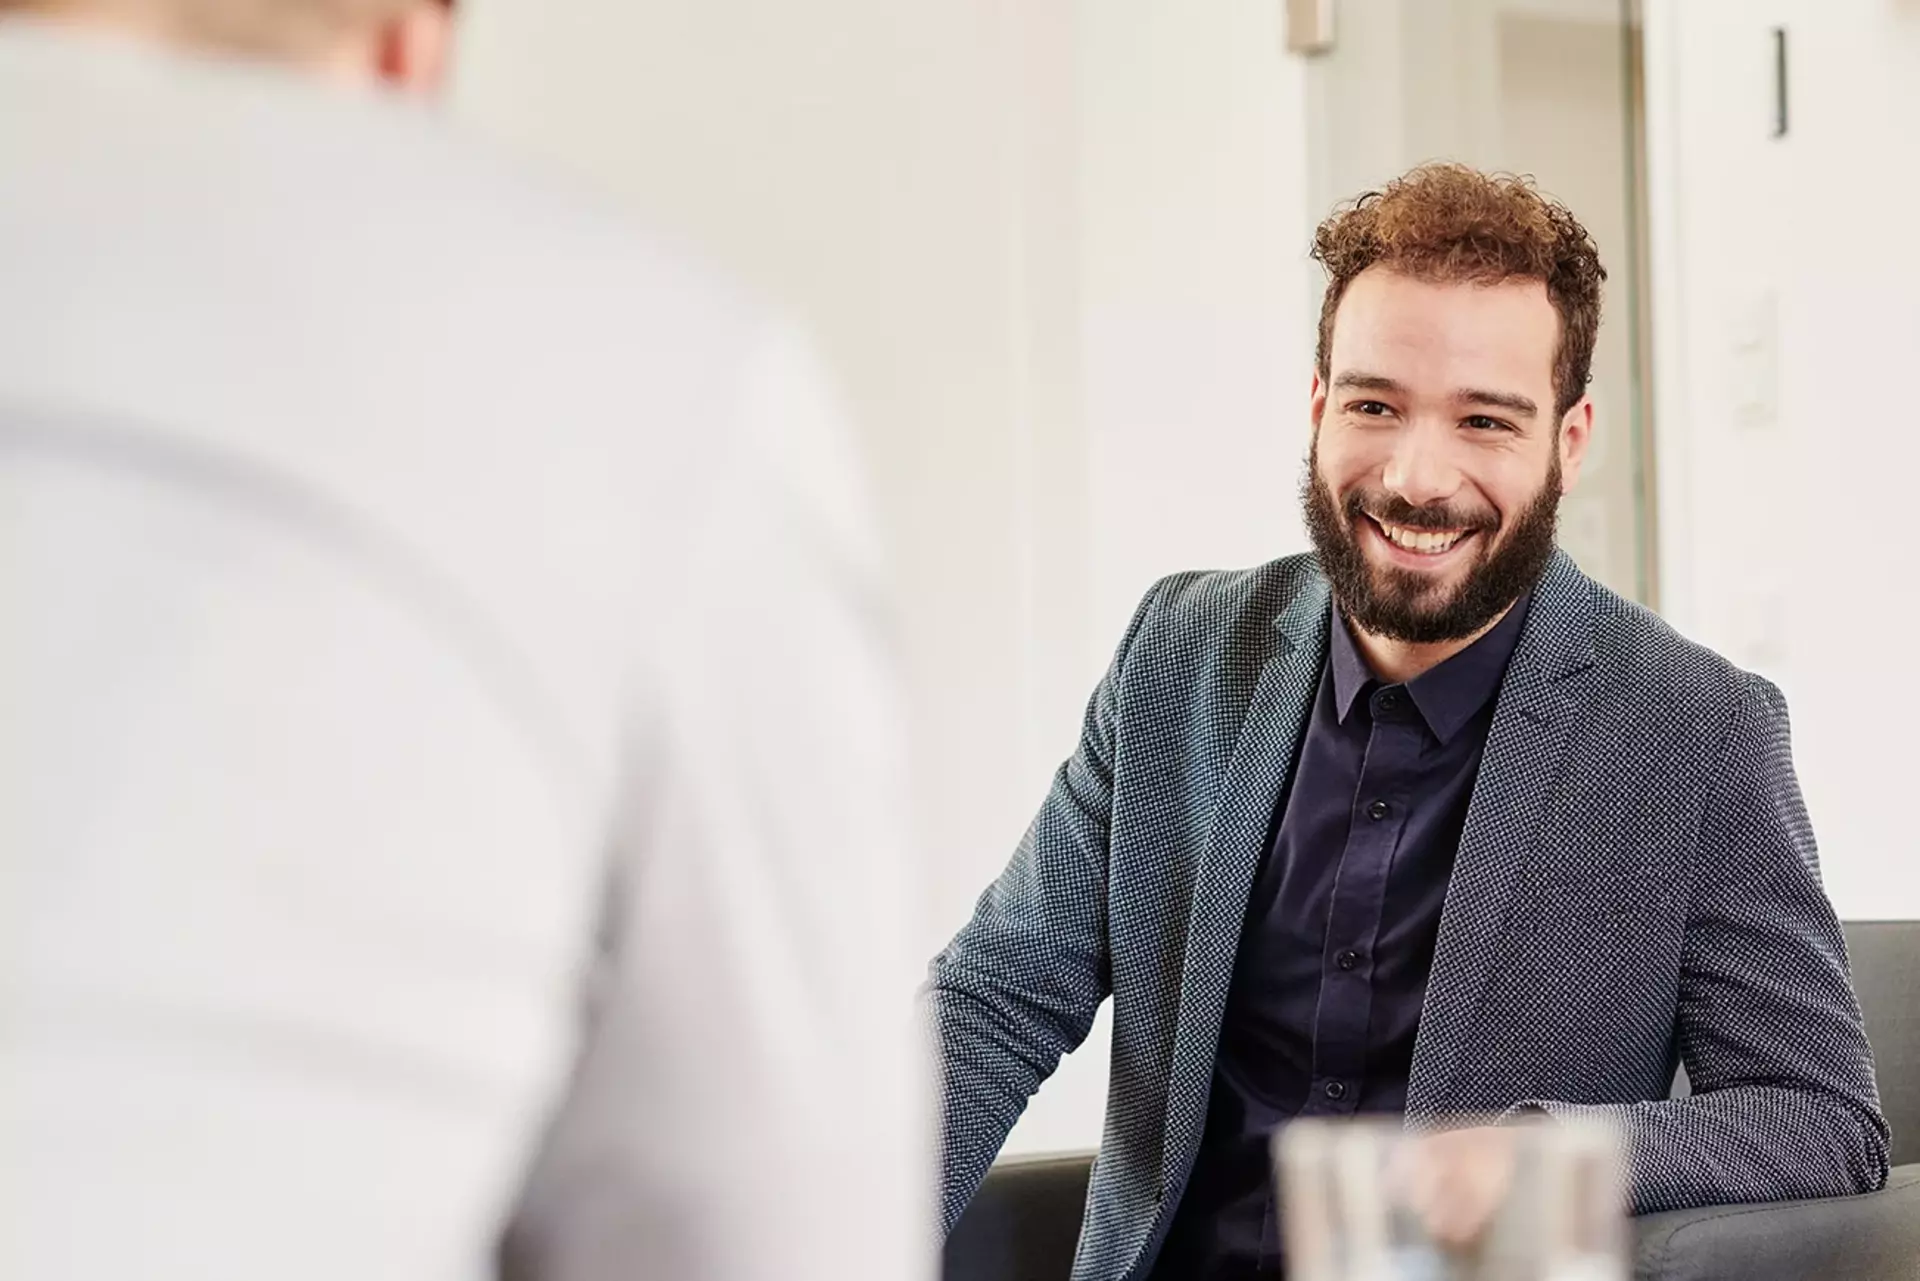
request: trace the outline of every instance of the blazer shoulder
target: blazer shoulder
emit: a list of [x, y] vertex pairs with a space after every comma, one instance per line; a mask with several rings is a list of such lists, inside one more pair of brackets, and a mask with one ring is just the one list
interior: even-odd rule
[[1233, 634], [1249, 624], [1268, 625], [1294, 607], [1317, 597], [1324, 601], [1328, 587], [1312, 554], [1298, 554], [1244, 569], [1187, 571], [1163, 577], [1150, 588], [1142, 604], [1137, 633], [1164, 636], [1220, 636]]
[[1784, 700], [1770, 681], [1739, 666], [1707, 646], [1685, 636], [1651, 609], [1623, 598], [1599, 584], [1594, 584], [1596, 661], [1660, 710], [1700, 722], [1724, 726], [1746, 705], [1758, 703], [1782, 706]]

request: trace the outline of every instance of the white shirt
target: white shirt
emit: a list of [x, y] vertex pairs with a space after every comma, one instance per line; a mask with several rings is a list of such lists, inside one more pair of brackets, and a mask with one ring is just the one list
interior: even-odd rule
[[[49, 1281], [455, 1278], [481, 1275], [546, 1133], [512, 1254], [544, 1277], [747, 1278], [926, 1276], [931, 1194], [922, 1047], [913, 1024], [900, 750], [875, 588], [880, 571], [847, 440], [827, 389], [799, 345], [751, 306], [589, 208], [523, 179], [412, 107], [337, 87], [9, 21], [0, 25], [0, 1273]], [[611, 901], [615, 951], [593, 962], [594, 922]], [[587, 967], [595, 1018], [580, 1036]]]

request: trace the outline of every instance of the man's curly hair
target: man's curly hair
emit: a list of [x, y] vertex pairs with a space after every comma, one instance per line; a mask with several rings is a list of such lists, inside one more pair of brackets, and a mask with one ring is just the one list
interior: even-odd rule
[[1342, 207], [1318, 226], [1311, 255], [1329, 275], [1319, 326], [1316, 367], [1323, 381], [1328, 379], [1334, 316], [1349, 284], [1366, 269], [1378, 265], [1428, 281], [1487, 283], [1531, 279], [1543, 281], [1561, 324], [1554, 371], [1557, 422], [1586, 392], [1599, 325], [1605, 273], [1593, 238], [1566, 207], [1539, 192], [1531, 178], [1485, 173], [1457, 163], [1423, 165]]

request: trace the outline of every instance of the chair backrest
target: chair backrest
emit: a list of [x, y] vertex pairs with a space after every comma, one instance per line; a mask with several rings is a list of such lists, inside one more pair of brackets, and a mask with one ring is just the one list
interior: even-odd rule
[[1893, 1130], [1890, 1156], [1894, 1165], [1920, 1163], [1920, 921], [1848, 922], [1845, 927], [1854, 983], [1864, 1013], [1869, 1039], [1873, 1047], [1883, 1110]]
[[941, 1281], [1063, 1281], [1072, 1269], [1092, 1165], [1092, 1152], [1054, 1156], [1006, 1159], [996, 1163], [946, 1241]]

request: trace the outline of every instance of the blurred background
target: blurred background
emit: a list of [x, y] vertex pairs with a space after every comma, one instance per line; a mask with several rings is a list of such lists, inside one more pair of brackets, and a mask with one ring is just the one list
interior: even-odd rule
[[[862, 433], [895, 560], [921, 770], [914, 849], [925, 850], [923, 938], [931, 956], [1005, 861], [1077, 732], [1083, 703], [1143, 590], [1173, 569], [1247, 565], [1306, 548], [1297, 503], [1320, 278], [1306, 254], [1313, 227], [1334, 205], [1425, 159], [1532, 173], [1594, 232], [1612, 276], [1596, 367], [1595, 454], [1564, 514], [1563, 543], [1590, 573], [1785, 689], [1829, 888], [1843, 918], [1920, 917], [1920, 852], [1903, 811], [1904, 757], [1920, 708], [1911, 674], [1915, 578], [1901, 508], [1920, 470], [1913, 385], [1920, 349], [1920, 4], [1913, 0], [812, 0], [478, 0], [468, 7], [455, 106], [470, 124], [589, 182], [804, 320], [838, 374]], [[1090, 1147], [1097, 1140], [1107, 1064], [1104, 1021], [1029, 1110], [1008, 1151]]]

